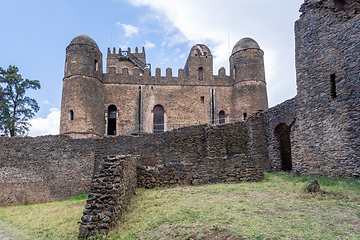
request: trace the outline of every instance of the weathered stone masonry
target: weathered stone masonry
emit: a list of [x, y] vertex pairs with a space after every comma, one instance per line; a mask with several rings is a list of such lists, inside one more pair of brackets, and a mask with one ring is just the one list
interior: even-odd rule
[[[253, 142], [255, 138], [260, 139], [261, 132], [248, 131], [249, 123], [238, 123], [215, 126], [203, 125], [184, 128], [158, 134], [145, 134], [138, 136], [121, 136], [96, 139], [73, 139], [65, 135], [54, 136], [14, 138], [1, 137], [0, 142], [0, 187], [3, 194], [0, 198], [1, 206], [61, 200], [84, 193], [88, 193], [92, 177], [102, 168], [103, 156], [129, 155], [138, 156], [139, 185], [148, 187], [183, 184], [193, 184], [239, 180], [261, 180], [263, 175], [262, 163], [265, 156], [253, 151]], [[262, 122], [260, 116], [254, 116], [254, 123]], [[149, 167], [154, 170], [148, 171]], [[264, 147], [264, 143], [259, 147]], [[176, 166], [177, 171], [173, 171]]]

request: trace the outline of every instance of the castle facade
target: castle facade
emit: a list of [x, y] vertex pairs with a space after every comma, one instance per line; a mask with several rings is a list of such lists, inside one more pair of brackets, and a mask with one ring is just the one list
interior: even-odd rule
[[133, 53], [130, 48], [125, 51], [107, 50], [106, 73], [103, 73], [103, 67], [102, 55], [95, 41], [86, 35], [81, 35], [74, 38], [66, 50], [65, 75], [63, 81], [63, 88], [61, 110], [60, 134], [69, 134], [75, 137], [100, 137], [108, 135], [124, 135], [145, 133], [162, 132], [186, 126], [208, 123], [213, 124], [219, 124], [246, 120], [246, 118], [257, 111], [263, 111], [268, 109], [268, 104], [264, 68], [263, 52], [255, 40], [248, 38], [244, 38], [237, 42], [230, 57], [230, 76], [226, 76], [224, 67], [219, 69], [217, 75], [213, 75], [213, 57], [209, 48], [201, 43], [192, 47], [184, 68], [178, 70], [178, 76], [174, 77], [171, 68], [166, 69], [166, 76], [161, 76], [161, 69], [157, 68], [155, 76], [151, 76], [151, 66], [146, 63], [145, 48], [140, 53], [137, 47]]

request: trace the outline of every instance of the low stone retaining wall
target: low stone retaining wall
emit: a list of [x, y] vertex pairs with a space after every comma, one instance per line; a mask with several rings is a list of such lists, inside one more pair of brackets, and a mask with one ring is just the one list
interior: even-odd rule
[[179, 162], [175, 160], [161, 165], [158, 165], [154, 167], [138, 166], [138, 187], [153, 188], [159, 186], [188, 185], [195, 185], [213, 183], [240, 181], [258, 181], [263, 179], [264, 175], [262, 165], [262, 156], [253, 156], [252, 158], [248, 158], [243, 154], [215, 159], [206, 158], [204, 159], [199, 159], [195, 162], [187, 163], [189, 162]]

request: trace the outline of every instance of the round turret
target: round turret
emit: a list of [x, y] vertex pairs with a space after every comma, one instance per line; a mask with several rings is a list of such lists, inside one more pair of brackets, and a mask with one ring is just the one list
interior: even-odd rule
[[260, 49], [260, 47], [256, 41], [251, 38], [249, 38], [248, 37], [240, 40], [236, 43], [232, 51], [232, 55], [233, 54], [240, 51], [250, 49]]
[[74, 38], [66, 49], [66, 53], [65, 72], [63, 82], [63, 89], [61, 107], [60, 134], [69, 134], [78, 137], [88, 137], [103, 136], [105, 132], [104, 97], [102, 82], [103, 73], [102, 68], [102, 55], [95, 41], [87, 35], [81, 35]]
[[263, 52], [260, 48], [259, 44], [254, 40], [250, 38], [243, 38], [235, 44], [230, 57], [230, 75], [234, 82], [234, 86], [232, 95], [234, 104], [233, 114], [234, 112], [234, 118], [246, 119], [250, 115], [259, 110], [264, 110], [268, 109], [268, 104], [266, 86], [265, 78]]
[[85, 75], [94, 77], [102, 81], [103, 70], [102, 69], [102, 54], [100, 51], [98, 46], [94, 40], [90, 37], [86, 35], [81, 35], [74, 38], [66, 49], [65, 75], [65, 76], [78, 75]]
[[80, 35], [76, 37], [70, 42], [69, 46], [74, 45], [87, 45], [91, 47], [93, 47], [97, 49], [99, 49], [98, 46], [94, 40], [90, 37], [86, 35]]

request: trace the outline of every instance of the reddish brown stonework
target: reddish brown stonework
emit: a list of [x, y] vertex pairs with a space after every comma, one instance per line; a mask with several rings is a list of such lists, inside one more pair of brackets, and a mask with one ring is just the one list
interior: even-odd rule
[[[207, 46], [200, 44], [195, 45], [190, 52], [184, 68], [178, 70], [178, 77], [174, 77], [171, 68], [166, 69], [165, 76], [161, 76], [161, 70], [156, 68], [156, 76], [151, 76], [149, 66], [146, 62], [145, 48], [140, 54], [136, 47], [135, 52], [119, 50], [108, 51], [106, 73], [102, 75], [102, 55], [95, 42], [90, 37], [82, 35], [73, 39], [67, 49], [66, 53], [65, 76], [63, 82], [63, 87], [60, 130], [60, 134], [69, 134], [75, 137], [89, 137], [109, 135], [124, 135], [154, 132], [154, 124], [160, 124], [162, 129], [166, 131], [186, 126], [207, 123], [215, 124], [219, 123], [219, 113], [228, 122], [242, 121], [248, 116], [259, 110], [268, 110], [268, 105], [264, 69], [263, 52], [255, 41], [249, 38], [245, 38], [239, 41], [234, 47], [230, 60], [232, 68], [236, 68], [237, 75], [226, 76], [224, 68], [219, 69], [219, 75], [213, 75], [213, 58], [210, 50]], [[163, 109], [162, 123], [154, 122], [154, 109], [157, 105]], [[114, 109], [112, 117], [109, 109]]]

